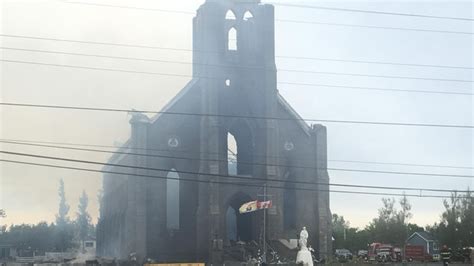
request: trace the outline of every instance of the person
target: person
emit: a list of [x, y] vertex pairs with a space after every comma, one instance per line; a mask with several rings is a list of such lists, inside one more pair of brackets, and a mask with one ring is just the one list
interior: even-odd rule
[[448, 266], [449, 263], [451, 258], [451, 250], [446, 246], [448, 245], [443, 245], [442, 249], [441, 250], [440, 256], [444, 266]]

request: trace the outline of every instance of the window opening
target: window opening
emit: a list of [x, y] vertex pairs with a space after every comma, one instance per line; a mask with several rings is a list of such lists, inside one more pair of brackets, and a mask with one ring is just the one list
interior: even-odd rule
[[238, 155], [237, 147], [237, 143], [234, 136], [230, 133], [228, 133], [227, 136], [227, 149], [228, 157], [227, 155], [228, 167], [228, 174], [231, 175], [237, 175], [237, 153]]
[[244, 13], [243, 20], [246, 21], [247, 21], [254, 18], [253, 14], [249, 11], [247, 11]]
[[179, 230], [180, 228], [180, 186], [179, 175], [174, 168], [168, 172], [167, 176], [166, 185], [167, 190], [166, 191], [166, 202], [167, 206], [166, 210], [167, 214], [166, 219], [166, 225], [168, 230]]
[[232, 10], [228, 10], [226, 14], [226, 17], [224, 17], [228, 20], [236, 20], [236, 18], [235, 14]]
[[228, 35], [228, 50], [231, 51], [236, 51], [237, 49], [237, 30], [233, 27], [229, 30]]

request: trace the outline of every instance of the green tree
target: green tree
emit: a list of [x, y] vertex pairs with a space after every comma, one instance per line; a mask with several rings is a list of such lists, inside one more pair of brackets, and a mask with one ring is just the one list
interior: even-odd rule
[[344, 248], [345, 246], [345, 241], [347, 238], [347, 231], [349, 228], [349, 223], [345, 221], [344, 217], [334, 213], [333, 215], [332, 213], [332, 223], [333, 235], [335, 240], [334, 244], [335, 248]]
[[371, 223], [367, 226], [365, 230], [368, 231], [370, 242], [380, 242], [394, 244], [399, 246], [403, 246], [409, 233], [407, 221], [412, 217], [411, 210], [411, 205], [405, 195], [399, 202], [401, 208], [398, 212], [395, 206], [396, 200], [392, 198], [382, 198], [383, 207], [378, 210], [379, 216], [373, 219]]
[[99, 212], [99, 219], [100, 219], [102, 211], [102, 207], [103, 203], [102, 205], [104, 194], [104, 193], [102, 189], [101, 188], [98, 192], [97, 197], [99, 210], [98, 214]]
[[59, 206], [58, 213], [56, 216], [56, 225], [57, 229], [55, 233], [56, 237], [56, 248], [60, 251], [64, 251], [73, 246], [73, 237], [74, 235], [73, 226], [68, 216], [67, 216], [70, 207], [67, 203], [66, 198], [65, 188], [63, 179], [60, 179], [58, 192], [59, 200]]
[[79, 200], [79, 202], [77, 216], [76, 223], [78, 230], [78, 234], [80, 241], [81, 239], [81, 245], [83, 249], [84, 247], [84, 242], [89, 235], [91, 231], [92, 228], [91, 223], [91, 218], [88, 212], [87, 213], [88, 201], [88, 197], [84, 190]]
[[409, 236], [410, 232], [409, 234], [408, 220], [412, 218], [411, 209], [412, 207], [407, 198], [405, 194], [399, 201], [399, 202], [401, 209], [397, 214], [397, 220], [398, 218], [396, 225], [398, 227], [402, 227], [404, 230], [404, 236], [405, 236], [403, 240], [398, 243], [402, 245], [406, 240]]
[[35, 225], [21, 224], [23, 225], [13, 225], [4, 233], [0, 235], [0, 243], [4, 243], [6, 244], [13, 245], [21, 254], [30, 255], [34, 252], [38, 255], [47, 251], [54, 251], [55, 247], [54, 238], [50, 237], [55, 234], [56, 226], [53, 224], [49, 224], [45, 222], [41, 222]]
[[468, 188], [467, 192], [461, 200], [460, 209], [460, 221], [459, 230], [461, 239], [461, 243], [464, 247], [468, 246], [473, 247], [474, 245], [474, 196]]
[[442, 202], [446, 210], [442, 213], [440, 222], [433, 225], [430, 229], [441, 242], [441, 243], [453, 248], [459, 248], [467, 246], [474, 246], [474, 199], [472, 193], [468, 188], [467, 193], [465, 194], [452, 193], [449, 199]]
[[361, 249], [366, 249], [368, 241], [368, 233], [364, 230], [359, 230], [358, 228], [350, 227], [350, 223], [344, 219], [344, 217], [333, 213], [332, 219], [333, 235], [335, 240], [334, 243], [334, 248], [345, 248], [356, 252]]
[[56, 225], [60, 227], [65, 225], [69, 223], [69, 219], [67, 215], [69, 211], [70, 208], [68, 204], [67, 205], [65, 190], [64, 183], [63, 179], [60, 179], [59, 186], [58, 194], [59, 196], [59, 206], [58, 213], [56, 216]]
[[[6, 227], [7, 229], [6, 225], [4, 225], [0, 224], [0, 234], [4, 234], [6, 231]], [[0, 218], [4, 218], [6, 217], [6, 213], [4, 209], [0, 209]]]

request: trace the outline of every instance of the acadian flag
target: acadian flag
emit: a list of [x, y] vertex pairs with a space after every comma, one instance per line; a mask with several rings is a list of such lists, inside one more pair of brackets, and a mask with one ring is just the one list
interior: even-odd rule
[[258, 201], [252, 201], [250, 202], [244, 203], [239, 209], [239, 213], [244, 214], [242, 213], [247, 213], [252, 212], [258, 210], [257, 205]]
[[239, 213], [244, 214], [242, 213], [247, 213], [256, 211], [262, 209], [266, 209], [271, 208], [272, 204], [272, 201], [268, 200], [270, 201], [253, 201], [245, 203], [239, 208]]

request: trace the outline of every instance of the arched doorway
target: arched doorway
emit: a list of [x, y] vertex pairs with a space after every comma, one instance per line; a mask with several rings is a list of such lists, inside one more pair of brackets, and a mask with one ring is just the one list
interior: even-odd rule
[[248, 242], [252, 240], [256, 240], [254, 234], [254, 229], [253, 227], [255, 219], [255, 213], [250, 213], [240, 214], [239, 209], [241, 205], [252, 200], [249, 195], [240, 192], [231, 197], [227, 205], [225, 221], [226, 219], [226, 236], [227, 240], [231, 243], [238, 241]]

